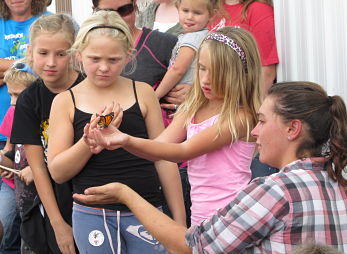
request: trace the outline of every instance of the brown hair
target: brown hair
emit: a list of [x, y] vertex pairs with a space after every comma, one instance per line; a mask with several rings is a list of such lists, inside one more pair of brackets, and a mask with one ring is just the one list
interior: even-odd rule
[[328, 96], [322, 87], [317, 84], [309, 82], [286, 82], [273, 85], [268, 92], [268, 96], [275, 97], [274, 112], [281, 117], [285, 122], [295, 119], [301, 120], [305, 126], [307, 131], [307, 135], [302, 142], [297, 151], [298, 158], [302, 158], [307, 157], [307, 153], [311, 156], [323, 156], [327, 158], [326, 166], [328, 174], [333, 180], [338, 182], [345, 186], [347, 185], [347, 181], [343, 176], [347, 162], [347, 115], [345, 103], [340, 96]]
[[302, 246], [296, 248], [289, 254], [344, 254], [340, 251], [330, 246], [321, 244], [309, 243], [311, 244], [306, 244]]
[[[273, 1], [271, 0], [239, 0], [239, 3], [243, 5], [242, 13], [241, 16], [241, 20], [245, 20], [247, 17], [247, 12], [250, 5], [255, 2], [260, 2], [268, 5], [272, 7], [273, 7]], [[223, 8], [218, 12], [217, 18], [224, 18], [228, 20], [235, 19], [235, 17], [230, 17], [229, 13]], [[238, 18], [237, 16], [236, 18]]]
[[[40, 14], [46, 10], [46, 0], [32, 0], [31, 7], [31, 12], [33, 16], [39, 15]], [[6, 20], [10, 19], [11, 15], [11, 12], [4, 0], [3, 0], [1, 1], [0, 2], [0, 17], [5, 20]]]
[[257, 1], [262, 3], [270, 5], [272, 7], [273, 7], [273, 3], [272, 0], [239, 0], [239, 1], [243, 6], [242, 14], [242, 18], [243, 20], [247, 18], [247, 12], [249, 7], [252, 3]]

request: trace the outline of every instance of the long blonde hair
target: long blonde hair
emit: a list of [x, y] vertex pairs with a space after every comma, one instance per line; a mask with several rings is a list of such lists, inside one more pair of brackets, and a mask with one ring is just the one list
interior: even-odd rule
[[[233, 40], [241, 48], [245, 55], [246, 64], [241, 59], [239, 54], [233, 49], [225, 43], [212, 39], [204, 40], [201, 45], [197, 54], [197, 63], [193, 87], [188, 95], [186, 100], [178, 110], [186, 113], [186, 124], [188, 124], [194, 116], [208, 101], [201, 90], [199, 73], [198, 68], [200, 52], [203, 45], [210, 53], [210, 79], [212, 89], [217, 95], [223, 97], [224, 99], [218, 122], [219, 130], [222, 124], [227, 122], [232, 136], [232, 141], [239, 140], [239, 132], [236, 124], [239, 122], [247, 128], [247, 141], [251, 130], [255, 126], [257, 119], [257, 113], [261, 103], [260, 87], [261, 79], [261, 65], [259, 53], [254, 39], [250, 33], [243, 29], [232, 27], [225, 27], [215, 32], [226, 36]], [[246, 116], [245, 123], [240, 115], [240, 109], [244, 112]]]

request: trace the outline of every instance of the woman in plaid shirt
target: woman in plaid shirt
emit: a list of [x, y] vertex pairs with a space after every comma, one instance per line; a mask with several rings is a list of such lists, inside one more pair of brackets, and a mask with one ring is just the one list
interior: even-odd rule
[[267, 177], [257, 178], [238, 194], [232, 203], [215, 213], [210, 219], [188, 229], [176, 223], [149, 204], [127, 186], [117, 183], [87, 189], [84, 195], [76, 195], [73, 197], [87, 203], [102, 203], [121, 202], [127, 205], [148, 230], [172, 253], [288, 253], [297, 246], [309, 242], [323, 243], [347, 253], [347, 181], [345, 177], [347, 162], [347, 119], [346, 106], [340, 96], [327, 96], [326, 92], [317, 84], [305, 82], [289, 82], [277, 84], [271, 87], [258, 113], [259, 121], [252, 134], [257, 140], [261, 161], [281, 169], [279, 173]]

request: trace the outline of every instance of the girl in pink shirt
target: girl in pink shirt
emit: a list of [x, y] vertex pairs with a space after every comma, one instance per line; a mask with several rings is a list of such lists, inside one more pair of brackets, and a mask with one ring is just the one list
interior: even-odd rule
[[260, 59], [255, 41], [248, 31], [239, 28], [225, 27], [207, 36], [202, 43], [197, 54], [197, 65], [193, 87], [186, 100], [179, 108], [172, 123], [154, 140], [136, 138], [120, 132], [114, 125], [101, 129], [97, 128], [98, 117], [85, 127], [85, 139], [93, 152], [97, 153], [103, 149], [114, 149], [121, 146], [130, 152], [147, 159], [154, 160], [162, 159], [176, 162], [188, 160], [188, 175], [191, 186], [192, 212], [191, 220], [194, 225], [209, 217], [218, 209], [223, 207], [229, 203], [240, 189], [250, 181], [251, 176], [250, 165], [255, 146], [249, 133], [255, 125], [257, 117], [256, 113], [260, 105], [260, 79], [261, 68]]

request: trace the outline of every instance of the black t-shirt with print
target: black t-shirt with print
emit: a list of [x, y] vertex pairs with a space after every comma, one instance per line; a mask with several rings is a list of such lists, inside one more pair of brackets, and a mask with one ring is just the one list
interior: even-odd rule
[[[41, 79], [38, 79], [21, 93], [18, 98], [16, 105], [11, 136], [11, 143], [16, 144], [29, 144], [42, 146], [44, 149], [45, 160], [47, 160], [47, 143], [48, 137], [47, 133], [49, 120], [49, 116], [52, 102], [56, 94], [52, 92], [46, 87]], [[52, 181], [53, 186], [59, 208], [64, 219], [71, 225], [72, 201], [72, 187], [70, 181], [63, 184], [57, 184]], [[81, 73], [71, 87], [76, 85], [84, 79]], [[64, 133], [62, 130], [62, 136]]]

